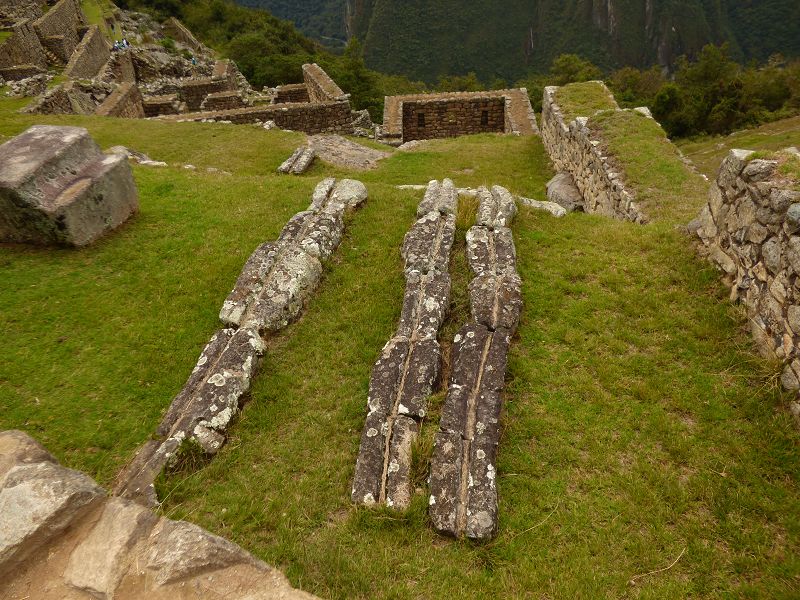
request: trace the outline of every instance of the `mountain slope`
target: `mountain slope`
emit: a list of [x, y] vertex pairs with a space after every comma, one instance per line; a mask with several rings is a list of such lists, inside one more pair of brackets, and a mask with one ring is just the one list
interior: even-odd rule
[[627, 65], [641, 67], [657, 64], [669, 66], [682, 54], [692, 55], [707, 43], [730, 42], [733, 58], [764, 60], [777, 51], [789, 56], [800, 56], [800, 4], [795, 0], [507, 0], [473, 0], [468, 3], [457, 0], [307, 0], [301, 3], [290, 0], [237, 0], [242, 3], [265, 8], [284, 18], [292, 19], [306, 33], [320, 39], [342, 35], [344, 31], [363, 40], [368, 65], [379, 70], [432, 81], [442, 75], [475, 72], [485, 81], [500, 77], [513, 80], [531, 71], [546, 71], [555, 56], [564, 53], [578, 53], [606, 69]]

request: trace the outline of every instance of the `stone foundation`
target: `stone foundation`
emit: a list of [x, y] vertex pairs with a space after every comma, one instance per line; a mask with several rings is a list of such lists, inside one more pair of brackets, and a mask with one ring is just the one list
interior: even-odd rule
[[111, 53], [104, 36], [97, 25], [90, 28], [74, 51], [64, 71], [65, 76], [75, 79], [90, 79], [96, 76], [103, 68], [109, 60]]
[[95, 114], [99, 116], [126, 118], [142, 118], [145, 116], [142, 96], [137, 86], [131, 83], [126, 83], [119, 86], [97, 109]]
[[[635, 194], [625, 186], [619, 173], [615, 171], [601, 152], [602, 141], [594, 138], [589, 125], [591, 116], [579, 117], [569, 123], [565, 123], [563, 115], [555, 97], [559, 87], [546, 87], [544, 92], [541, 125], [542, 140], [556, 170], [570, 174], [584, 199], [583, 208], [587, 213], [596, 213], [615, 218], [644, 224], [647, 219], [635, 202]], [[602, 82], [596, 82], [607, 94], [611, 94]]]
[[300, 131], [310, 134], [329, 133], [344, 134], [352, 134], [353, 130], [349, 101], [330, 103], [308, 104], [265, 105], [225, 111], [189, 113], [167, 117], [164, 119], [183, 121], [226, 121], [236, 124], [243, 124], [273, 121], [282, 129]]
[[800, 258], [800, 182], [794, 181], [781, 174], [779, 165], [792, 160], [800, 167], [800, 158], [790, 153], [779, 153], [769, 160], [754, 158], [751, 151], [733, 150], [722, 163], [716, 180], [711, 189], [708, 203], [692, 226], [702, 241], [709, 259], [723, 271], [733, 301], [741, 301], [746, 308], [751, 331], [762, 354], [785, 362], [782, 381], [785, 388], [796, 391], [800, 389]]

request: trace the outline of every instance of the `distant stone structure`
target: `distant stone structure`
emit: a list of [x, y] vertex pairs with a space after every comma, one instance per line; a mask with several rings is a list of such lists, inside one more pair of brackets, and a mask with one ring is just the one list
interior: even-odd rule
[[[647, 218], [635, 201], [635, 194], [623, 182], [621, 173], [613, 167], [602, 153], [602, 141], [595, 138], [589, 126], [592, 115], [580, 116], [567, 124], [556, 98], [559, 87], [551, 86], [544, 89], [541, 125], [541, 132], [543, 143], [557, 171], [569, 174], [583, 198], [582, 207], [587, 213], [596, 213], [619, 219], [642, 223], [647, 222]], [[614, 97], [603, 82], [597, 81], [599, 92]]]
[[93, 25], [86, 33], [72, 54], [63, 74], [72, 79], [90, 79], [98, 75], [110, 59], [111, 54], [108, 43], [97, 25]]
[[130, 166], [123, 156], [103, 154], [85, 129], [73, 127], [35, 126], [0, 147], [0, 241], [23, 243], [85, 246], [123, 223], [138, 210], [138, 197]]
[[[746, 308], [751, 331], [763, 355], [784, 362], [782, 381], [785, 388], [797, 392], [800, 388], [800, 292], [797, 287], [797, 279], [800, 274], [800, 182], [783, 175], [779, 167], [783, 162], [792, 161], [800, 168], [800, 156], [789, 152], [778, 153], [771, 159], [755, 158], [752, 151], [732, 150], [723, 162], [700, 216], [690, 227], [700, 238], [709, 259], [723, 271], [733, 301], [741, 301]], [[800, 417], [800, 401], [792, 408]]]
[[396, 145], [415, 140], [442, 138], [481, 133], [502, 133], [522, 135], [538, 135], [538, 129], [527, 91], [522, 88], [496, 91], [406, 95], [387, 97], [385, 101], [382, 137], [385, 142]]
[[145, 116], [142, 97], [141, 93], [136, 85], [132, 83], [124, 83], [117, 88], [97, 109], [95, 114], [99, 116], [126, 118], [142, 118]]
[[129, 500], [112, 497], [87, 475], [61, 466], [45, 448], [21, 431], [2, 431], [0, 437], [0, 598], [35, 598], [39, 600], [84, 600], [122, 598], [147, 598], [151, 600], [201, 600], [211, 597], [246, 598], [250, 600], [314, 600], [314, 596], [292, 588], [284, 575], [232, 543], [188, 522], [171, 520]]
[[86, 19], [82, 11], [79, 0], [61, 0], [32, 24], [40, 41], [48, 54], [49, 62], [62, 65], [66, 64], [86, 31]]

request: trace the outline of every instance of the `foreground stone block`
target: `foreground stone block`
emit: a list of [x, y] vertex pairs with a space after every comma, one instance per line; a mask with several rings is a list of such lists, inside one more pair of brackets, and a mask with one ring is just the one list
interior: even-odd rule
[[123, 156], [103, 154], [85, 129], [72, 127], [35, 126], [0, 147], [0, 241], [8, 242], [85, 246], [123, 223], [138, 210], [138, 197], [130, 166]]
[[516, 252], [511, 229], [505, 228], [489, 229], [485, 227], [475, 226], [468, 231], [466, 236], [467, 256], [472, 271], [477, 275], [500, 275], [516, 272]]
[[0, 596], [4, 598], [33, 598], [47, 600], [95, 598], [99, 599], [198, 600], [222, 597], [256, 600], [313, 600], [313, 596], [294, 589], [280, 572], [252, 556], [239, 547], [190, 523], [166, 519], [137, 504], [118, 498], [107, 498], [105, 492], [86, 476], [59, 466], [41, 446], [21, 432], [0, 432], [0, 450], [10, 475], [0, 487]]
[[429, 339], [436, 339], [440, 328], [446, 318], [449, 307], [451, 284], [450, 276], [445, 272], [434, 271], [424, 274], [414, 271], [406, 273], [407, 282], [401, 314], [397, 332], [397, 336], [422, 340]]
[[441, 183], [435, 180], [429, 183], [424, 196], [417, 209], [417, 217], [422, 217], [431, 212], [438, 212], [443, 215], [455, 215], [458, 201], [458, 193], [452, 180], [448, 179], [444, 179]]
[[521, 278], [515, 273], [507, 273], [500, 275], [487, 274], [478, 276], [471, 281], [469, 288], [471, 311], [475, 322], [484, 326], [491, 330], [502, 328], [515, 331], [518, 325], [522, 307]]
[[0, 575], [9, 572], [36, 551], [58, 537], [71, 525], [82, 517], [105, 497], [105, 492], [85, 475], [65, 468], [51, 462], [41, 462], [30, 464], [17, 464], [8, 471], [0, 491]]
[[512, 194], [506, 189], [500, 186], [493, 186], [490, 192], [485, 187], [478, 190], [479, 205], [476, 217], [476, 225], [493, 229], [510, 227], [513, 220], [517, 213], [517, 209], [515, 200]]

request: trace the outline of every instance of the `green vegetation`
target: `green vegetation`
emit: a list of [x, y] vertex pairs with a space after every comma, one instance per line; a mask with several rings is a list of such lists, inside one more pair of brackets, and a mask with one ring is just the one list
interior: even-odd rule
[[81, 0], [81, 7], [87, 19], [89, 25], [98, 25], [102, 31], [109, 40], [115, 39], [115, 26], [109, 27], [109, 21], [114, 23], [113, 13], [114, 7], [109, 0]]
[[580, 116], [590, 116], [600, 111], [617, 109], [617, 104], [614, 99], [601, 84], [594, 82], [567, 84], [557, 90], [555, 98], [561, 109], [565, 121], [569, 122]]
[[534, 73], [544, 73], [555, 58], [564, 53], [577, 53], [608, 71], [625, 66], [645, 68], [655, 64], [669, 68], [680, 55], [696, 56], [705, 44], [729, 42], [735, 58], [741, 62], [764, 61], [777, 51], [793, 57], [800, 56], [800, 5], [792, 0], [769, 0], [751, 3], [734, 0], [652, 0], [647, 3], [629, 0], [589, 3], [576, 0], [506, 0], [499, 11], [496, 3], [449, 0], [367, 0], [346, 3], [342, 0], [237, 0], [244, 5], [262, 7], [297, 23], [301, 30], [324, 43], [344, 39], [345, 26], [364, 42], [368, 67], [433, 83], [443, 76], [475, 74], [487, 84], [497, 78], [513, 81]]
[[9, 38], [13, 35], [13, 31], [0, 31], [0, 45], [2, 44]]
[[736, 148], [754, 150], [778, 150], [791, 146], [800, 147], [800, 116], [771, 123], [754, 129], [737, 132], [727, 136], [717, 136], [688, 140], [679, 141], [679, 146], [686, 156], [693, 161], [699, 170], [711, 179], [715, 178], [720, 164], [730, 150]]
[[[370, 201], [350, 218], [346, 235], [304, 317], [272, 340], [250, 400], [220, 455], [207, 465], [190, 452], [180, 469], [158, 482], [169, 517], [189, 519], [233, 540], [286, 572], [295, 585], [330, 598], [384, 598], [523, 597], [532, 591], [553, 598], [796, 597], [800, 564], [800, 501], [797, 433], [771, 365], [752, 352], [743, 314], [730, 305], [715, 270], [697, 258], [678, 227], [706, 201], [703, 186], [679, 166], [653, 122], [637, 115], [604, 113], [592, 119], [609, 141], [609, 150], [626, 163], [629, 181], [659, 220], [645, 227], [577, 213], [560, 220], [523, 207], [514, 227], [526, 310], [510, 358], [499, 465], [500, 536], [485, 546], [443, 539], [431, 530], [426, 520], [425, 467], [443, 396], [435, 396], [415, 454], [415, 478], [421, 491], [406, 514], [356, 509], [349, 502], [349, 489], [360, 437], [371, 365], [397, 324], [404, 284], [399, 248], [421, 196], [393, 186], [451, 176], [460, 187], [499, 183], [520, 194], [541, 199], [551, 172], [540, 140], [486, 135], [425, 143], [417, 152], [397, 152], [373, 173], [353, 174], [318, 163], [303, 177], [277, 176], [274, 169], [299, 144], [302, 136], [242, 126], [72, 117], [34, 117], [14, 112], [26, 102], [0, 97], [0, 143], [35, 122], [83, 124], [103, 146], [124, 144], [171, 164], [164, 169], [133, 168], [141, 195], [141, 215], [96, 245], [80, 251], [0, 246], [0, 333], [5, 343], [0, 369], [0, 429], [21, 428], [36, 436], [68, 466], [85, 470], [106, 484], [151, 432], [218, 324], [216, 313], [250, 252], [262, 241], [275, 238], [288, 217], [307, 206], [313, 186], [324, 176], [356, 176], [369, 185]], [[462, 249], [472, 213], [462, 205], [452, 267], [454, 292], [444, 343], [467, 318], [467, 268]], [[208, 166], [231, 173], [206, 173]]]

